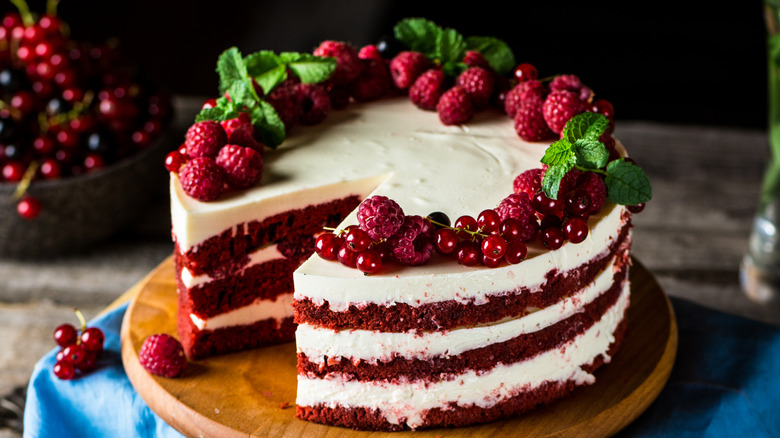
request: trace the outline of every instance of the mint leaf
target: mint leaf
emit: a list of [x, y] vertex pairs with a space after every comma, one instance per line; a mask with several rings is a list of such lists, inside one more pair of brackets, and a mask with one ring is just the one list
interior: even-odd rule
[[569, 161], [572, 155], [572, 146], [567, 140], [559, 140], [549, 146], [541, 160], [541, 162], [550, 166], [556, 166], [564, 164]]
[[572, 150], [576, 161], [576, 165], [583, 168], [592, 170], [604, 167], [607, 163], [609, 157], [609, 153], [603, 143], [597, 140], [577, 139], [572, 146]]
[[440, 59], [442, 63], [456, 63], [462, 61], [466, 50], [466, 44], [462, 35], [453, 29], [444, 29], [437, 37], [434, 57]]
[[223, 52], [218, 58], [216, 70], [219, 76], [219, 90], [221, 94], [228, 92], [233, 83], [246, 80], [248, 76], [246, 65], [240, 51], [235, 47], [231, 47]]
[[261, 100], [258, 106], [254, 107], [250, 112], [250, 117], [253, 124], [256, 128], [262, 142], [268, 147], [275, 148], [283, 142], [286, 136], [285, 127], [273, 106], [267, 102]]
[[573, 144], [577, 139], [593, 140], [597, 140], [606, 130], [609, 124], [609, 120], [606, 116], [592, 112], [584, 112], [573, 117], [569, 120], [564, 128], [564, 133], [563, 137]]
[[276, 87], [288, 78], [286, 65], [279, 65], [274, 68], [254, 77], [255, 80], [262, 89], [264, 94], [267, 95], [271, 93]]
[[207, 120], [223, 121], [238, 117], [239, 112], [234, 103], [223, 96], [217, 99], [217, 106], [210, 108], [203, 108], [196, 117], [196, 122]]
[[609, 199], [616, 204], [629, 205], [635, 205], [649, 201], [652, 196], [652, 189], [648, 178], [645, 173], [641, 168], [622, 158], [610, 162], [606, 168], [606, 176], [605, 181], [607, 188], [607, 194]]
[[394, 28], [394, 32], [395, 38], [405, 45], [411, 50], [420, 52], [430, 57], [434, 55], [436, 48], [436, 42], [442, 29], [432, 21], [421, 18], [408, 18], [400, 21]]
[[569, 161], [561, 165], [550, 166], [546, 171], [542, 183], [542, 189], [547, 197], [551, 199], [557, 199], [561, 181], [566, 174], [574, 165]]
[[256, 52], [246, 56], [245, 62], [247, 68], [248, 76], [255, 77], [265, 74], [267, 72], [276, 68], [283, 63], [279, 56], [273, 52], [268, 50], [264, 50], [262, 51]]
[[[307, 54], [296, 54], [297, 56], [285, 63], [300, 79], [304, 83], [318, 83], [327, 80], [335, 70], [337, 66], [337, 59], [328, 57], [328, 58]], [[285, 61], [285, 52], [281, 56]]]
[[511, 49], [505, 42], [499, 39], [491, 37], [467, 37], [466, 42], [467, 50], [474, 50], [480, 52], [496, 73], [502, 76], [513, 70], [516, 65], [515, 58]]

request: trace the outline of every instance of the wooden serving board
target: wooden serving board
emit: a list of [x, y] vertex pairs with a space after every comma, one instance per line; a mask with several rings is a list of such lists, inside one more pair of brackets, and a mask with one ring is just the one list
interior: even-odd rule
[[296, 374], [295, 344], [291, 343], [191, 362], [182, 377], [173, 379], [161, 378], [148, 373], [139, 365], [138, 352], [145, 337], [157, 333], [176, 334], [176, 291], [172, 256], [158, 266], [138, 287], [137, 294], [127, 310], [122, 328], [122, 356], [125, 369], [132, 384], [151, 409], [172, 426], [187, 436], [265, 437], [296, 436], [319, 437], [347, 436], [351, 437], [408, 436], [413, 433], [416, 438], [440, 436], [452, 437], [493, 436], [607, 436], [616, 433], [640, 415], [658, 395], [669, 377], [674, 361], [678, 342], [676, 321], [668, 299], [652, 275], [636, 259], [631, 270], [632, 291], [628, 331], [621, 349], [609, 364], [596, 371], [597, 382], [591, 386], [578, 389], [569, 397], [516, 418], [472, 427], [388, 433], [356, 431], [306, 422], [295, 418]]

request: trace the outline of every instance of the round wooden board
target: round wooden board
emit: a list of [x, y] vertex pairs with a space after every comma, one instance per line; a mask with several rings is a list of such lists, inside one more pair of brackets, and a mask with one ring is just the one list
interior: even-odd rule
[[[155, 269], [139, 287], [138, 293], [127, 310], [122, 328], [122, 358], [128, 377], [139, 394], [162, 419], [187, 436], [265, 437], [284, 436], [328, 437], [339, 436], [357, 437], [406, 436], [413, 432], [381, 433], [356, 431], [306, 422], [295, 418], [296, 374], [295, 344], [291, 343], [191, 362], [182, 377], [174, 379], [159, 378], [148, 373], [138, 363], [138, 352], [144, 339], [151, 334], [162, 333], [176, 334], [176, 291], [172, 256]], [[414, 432], [414, 437], [526, 436], [609, 436], [619, 431], [641, 414], [658, 395], [668, 379], [675, 359], [677, 344], [677, 327], [672, 308], [665, 294], [651, 274], [635, 260], [631, 271], [632, 299], [628, 314], [629, 324], [623, 346], [610, 363], [596, 371], [597, 382], [591, 386], [577, 389], [571, 396], [513, 419], [457, 429], [434, 429]]]

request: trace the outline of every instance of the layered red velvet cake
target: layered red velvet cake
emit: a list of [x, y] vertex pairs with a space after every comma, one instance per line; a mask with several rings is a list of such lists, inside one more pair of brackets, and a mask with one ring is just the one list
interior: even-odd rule
[[[172, 219], [179, 303], [178, 330], [187, 355], [192, 359], [296, 339], [298, 371], [297, 418], [356, 429], [395, 430], [475, 424], [513, 416], [563, 397], [579, 386], [595, 383], [594, 371], [613, 357], [623, 340], [630, 297], [629, 281], [631, 212], [614, 202], [612, 189], [633, 190], [630, 183], [616, 184], [621, 174], [612, 165], [626, 152], [603, 130], [593, 133], [590, 128], [548, 131], [530, 139], [521, 123], [496, 109], [479, 110], [465, 123], [449, 123], [441, 112], [421, 111], [404, 96], [384, 97], [330, 112], [325, 122], [295, 130], [278, 148], [264, 151], [262, 177], [258, 184], [205, 201], [192, 198], [184, 173], [171, 172]], [[344, 257], [313, 255], [315, 238], [323, 232], [341, 239], [368, 223], [363, 206], [380, 199], [403, 208], [398, 225], [365, 245], [382, 253], [380, 269], [358, 269], [346, 246]], [[431, 220], [433, 212], [444, 212], [452, 218], [488, 211], [498, 211], [502, 229], [482, 223], [472, 230]], [[511, 218], [521, 218], [528, 233], [515, 245], [503, 225]], [[542, 208], [537, 204], [550, 196], [548, 179], [559, 172], [559, 203]], [[441, 229], [453, 230], [460, 238], [452, 251], [441, 248]], [[483, 249], [474, 264], [463, 253], [465, 247]], [[522, 256], [505, 256], [501, 245], [523, 248]], [[585, 208], [572, 204], [583, 190], [588, 193]], [[492, 235], [501, 236], [499, 244], [484, 245]], [[583, 149], [584, 145], [603, 151], [594, 155]], [[537, 176], [520, 182], [519, 174]], [[556, 149], [556, 158], [545, 152]]]

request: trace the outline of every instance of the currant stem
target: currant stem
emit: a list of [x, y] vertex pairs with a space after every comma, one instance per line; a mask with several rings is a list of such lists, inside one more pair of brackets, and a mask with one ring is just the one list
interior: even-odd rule
[[83, 332], [86, 331], [86, 321], [82, 313], [78, 308], [74, 307], [73, 306], [73, 310], [80, 322], [81, 326], [81, 333], [85, 333]]
[[14, 200], [19, 200], [23, 197], [30, 185], [36, 174], [39, 164], [37, 161], [33, 160], [26, 169], [24, 174], [21, 180], [17, 186], [13, 195]]
[[482, 238], [489, 236], [481, 232], [483, 228], [481, 228], [476, 231], [471, 231], [464, 228], [459, 228], [440, 223], [429, 218], [425, 218], [426, 220], [435, 225], [446, 228], [450, 229], [457, 232], [464, 232], [470, 234], [473, 241], [476, 236], [484, 237]]
[[35, 21], [33, 17], [25, 0], [10, 0], [12, 4], [17, 7], [24, 24], [27, 26], [33, 25]]
[[46, 9], [46, 13], [49, 15], [56, 16], [57, 14], [57, 9], [59, 1], [60, 0], [47, 0]]

